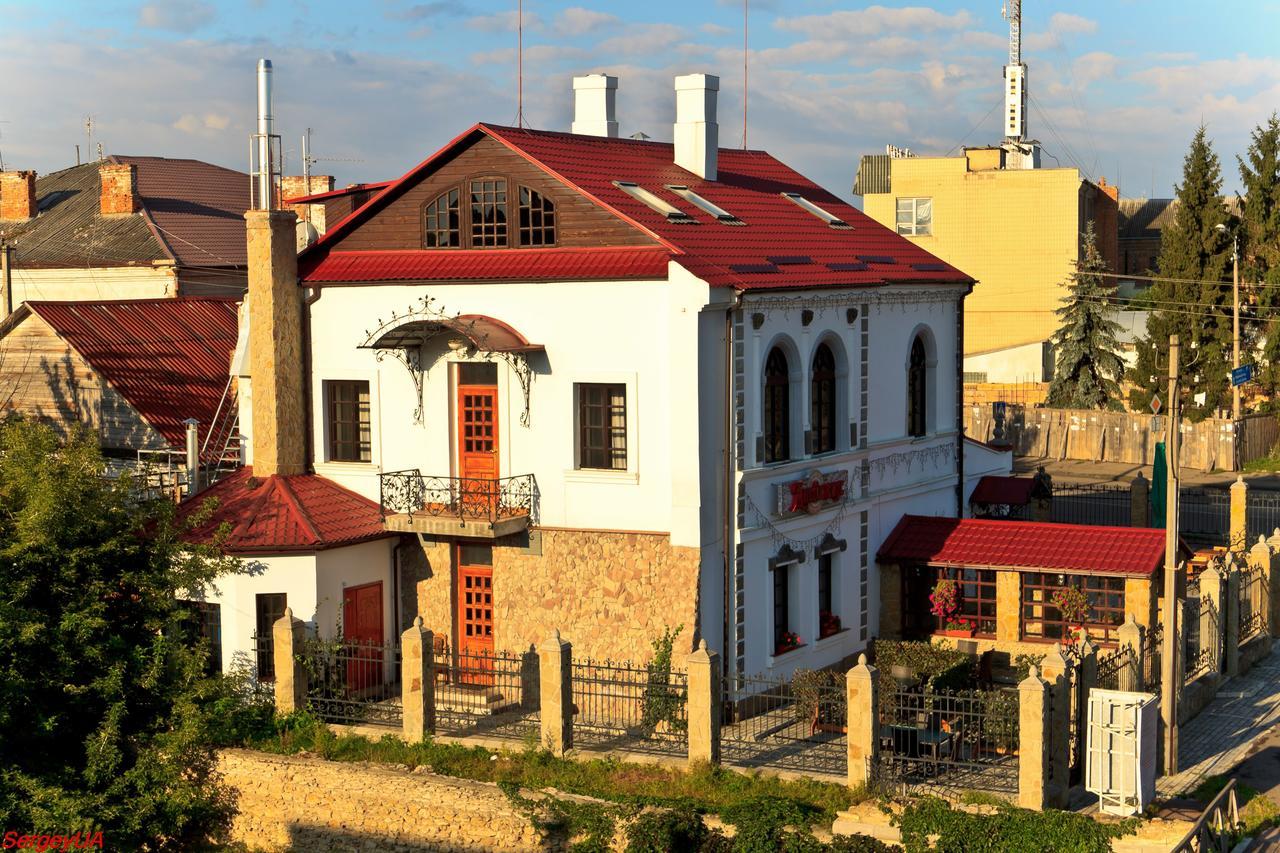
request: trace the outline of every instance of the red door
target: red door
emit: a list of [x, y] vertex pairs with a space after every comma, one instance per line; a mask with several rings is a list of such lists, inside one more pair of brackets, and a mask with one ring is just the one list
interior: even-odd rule
[[378, 582], [346, 588], [343, 594], [343, 630], [347, 660], [346, 674], [348, 689], [361, 690], [380, 685], [383, 679], [383, 632], [382, 583]]
[[458, 472], [461, 479], [459, 496], [464, 514], [490, 517], [496, 508], [496, 480], [498, 476], [498, 409], [497, 386], [490, 385], [458, 384], [458, 406], [457, 404], [459, 449], [458, 458]]
[[493, 638], [493, 606], [491, 558], [486, 560], [484, 553], [489, 550], [483, 546], [460, 545], [458, 549], [458, 629], [460, 652], [459, 669], [464, 681], [475, 684], [490, 684], [493, 678], [488, 675], [492, 668]]

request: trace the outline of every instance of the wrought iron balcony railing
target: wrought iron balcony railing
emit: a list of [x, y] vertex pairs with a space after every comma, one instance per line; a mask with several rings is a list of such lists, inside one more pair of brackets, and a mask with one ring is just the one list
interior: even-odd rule
[[428, 476], [415, 469], [380, 474], [380, 502], [383, 520], [392, 515], [405, 515], [411, 521], [418, 517], [441, 518], [453, 517], [461, 521], [494, 523], [524, 517], [534, 524], [538, 497], [535, 477], [530, 474], [498, 479]]

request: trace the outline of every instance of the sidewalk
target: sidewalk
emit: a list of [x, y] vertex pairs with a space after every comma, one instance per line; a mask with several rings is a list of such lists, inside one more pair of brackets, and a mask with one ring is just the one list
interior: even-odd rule
[[1162, 798], [1174, 797], [1191, 791], [1208, 776], [1230, 773], [1280, 721], [1280, 644], [1273, 643], [1272, 653], [1257, 663], [1247, 674], [1225, 682], [1216, 698], [1193, 720], [1181, 727], [1179, 735], [1179, 763], [1183, 770], [1176, 775], [1157, 778], [1157, 793]]
[[[1015, 457], [1013, 461], [1013, 473], [1017, 476], [1032, 476], [1039, 466], [1043, 466], [1056, 483], [1130, 483], [1140, 471], [1149, 481], [1152, 477], [1151, 465], [1142, 466], [1130, 463], [1104, 462], [1027, 457]], [[1182, 468], [1180, 472], [1182, 487], [1207, 487], [1228, 488], [1238, 477], [1236, 472], [1218, 471], [1207, 473], [1197, 469]], [[1272, 472], [1246, 473], [1242, 475], [1251, 487], [1268, 490], [1280, 490], [1280, 473]]]

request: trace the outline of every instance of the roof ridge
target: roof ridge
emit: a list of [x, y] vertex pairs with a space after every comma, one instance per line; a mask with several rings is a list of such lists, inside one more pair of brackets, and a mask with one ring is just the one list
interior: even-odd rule
[[295, 520], [308, 531], [315, 542], [321, 542], [323, 538], [314, 525], [300, 499], [285, 476], [277, 475], [278, 487], [295, 516]]

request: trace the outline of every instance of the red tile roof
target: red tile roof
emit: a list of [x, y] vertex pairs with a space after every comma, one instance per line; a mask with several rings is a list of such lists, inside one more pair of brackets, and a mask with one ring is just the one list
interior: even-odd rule
[[1000, 520], [907, 516], [903, 517], [878, 551], [877, 559], [883, 562], [1060, 571], [1118, 575], [1150, 575], [1164, 563], [1164, 530], [1150, 528], [1109, 527]]
[[[301, 277], [309, 282], [328, 256], [352, 255], [334, 247], [340, 239], [414, 184], [451, 153], [486, 134], [653, 237], [681, 265], [710, 284], [743, 290], [854, 286], [893, 283], [971, 283], [971, 278], [881, 225], [764, 152], [720, 149], [717, 181], [706, 181], [674, 164], [672, 144], [522, 129], [478, 124], [426, 160], [331, 229], [303, 255]], [[693, 223], [677, 224], [613, 185], [613, 181], [633, 181], [685, 213]], [[683, 185], [743, 221], [743, 225], [724, 224], [667, 189], [666, 185]], [[853, 227], [837, 230], [782, 195], [785, 191], [797, 193]], [[383, 271], [375, 261], [351, 256], [344, 268], [352, 280], [376, 281]], [[461, 253], [413, 249], [405, 254], [438, 254], [458, 258], [456, 272], [448, 278], [469, 278]], [[614, 278], [612, 269], [601, 269], [600, 279]], [[488, 250], [496, 256], [520, 250]]]
[[1029, 503], [1035, 483], [1032, 478], [1022, 478], [1007, 476], [987, 476], [981, 477], [970, 498], [970, 503], [993, 504], [1000, 504], [1014, 506], [1021, 506]]
[[24, 305], [48, 323], [113, 388], [173, 446], [185, 446], [185, 419], [194, 418], [206, 426], [212, 422], [227, 383], [238, 328], [237, 305], [233, 300], [216, 298], [182, 298], [85, 302], [29, 302]]
[[549, 281], [617, 279], [665, 279], [670, 255], [663, 247], [619, 249], [611, 248], [482, 250], [460, 251], [378, 251], [334, 252], [318, 258], [307, 270], [305, 278], [308, 282], [350, 282], [416, 280]]
[[229, 535], [222, 547], [227, 553], [264, 554], [283, 552], [308, 552], [349, 545], [395, 535], [384, 530], [378, 504], [323, 477], [311, 474], [254, 478], [251, 468], [244, 468], [181, 504], [178, 511], [179, 521], [186, 521], [209, 499], [216, 498], [219, 504], [207, 520], [184, 535], [187, 541], [209, 544], [224, 524], [229, 526]]

